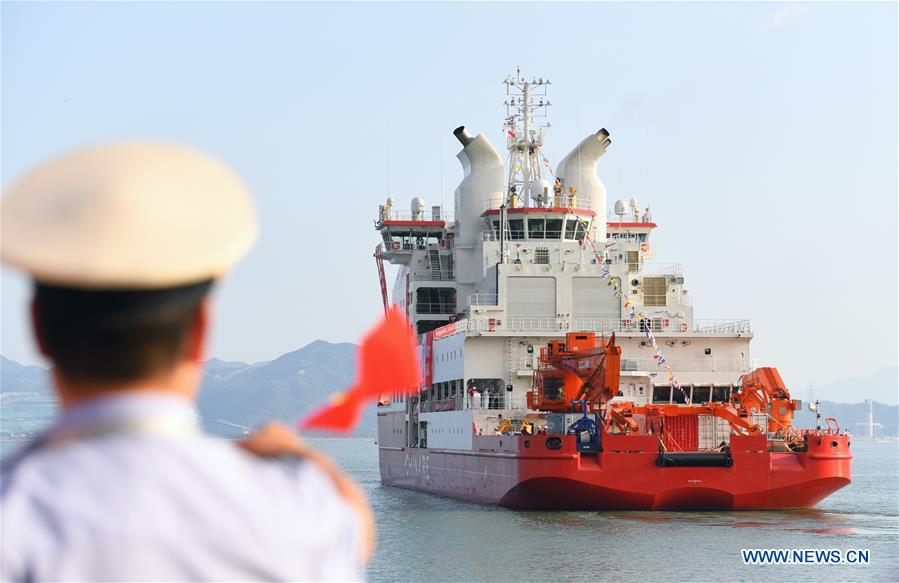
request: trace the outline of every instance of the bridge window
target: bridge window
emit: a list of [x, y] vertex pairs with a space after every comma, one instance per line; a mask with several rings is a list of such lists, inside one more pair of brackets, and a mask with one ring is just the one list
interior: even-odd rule
[[529, 239], [544, 239], [545, 225], [546, 222], [545, 219], [538, 219], [528, 218], [528, 235]]
[[546, 219], [546, 230], [545, 239], [560, 239], [562, 235], [563, 219]]
[[515, 240], [521, 240], [525, 239], [524, 223], [524, 219], [511, 219], [508, 221], [510, 232], [510, 239]]
[[566, 223], [565, 232], [564, 238], [570, 240], [574, 240], [578, 225], [579, 221], [576, 219], [568, 219]]

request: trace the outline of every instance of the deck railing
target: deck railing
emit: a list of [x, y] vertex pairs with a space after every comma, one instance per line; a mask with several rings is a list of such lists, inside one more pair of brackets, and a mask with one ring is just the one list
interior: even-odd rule
[[556, 209], [560, 208], [584, 210], [592, 210], [592, 202], [589, 197], [577, 194], [573, 195], [564, 194], [559, 196], [550, 193], [547, 200], [540, 201], [530, 200], [526, 206], [523, 199], [519, 198], [514, 208], [509, 197], [504, 198], [498, 197], [489, 199], [485, 205], [485, 210], [499, 209], [501, 205], [505, 203], [507, 210], [511, 211], [522, 208], [531, 208]]
[[693, 320], [692, 325], [687, 324], [685, 329], [683, 320], [660, 317], [647, 318], [640, 322], [630, 319], [559, 318], [519, 317], [494, 318], [479, 316], [466, 318], [461, 324], [470, 332], [554, 332], [589, 331], [607, 333], [646, 333], [647, 326], [655, 333], [695, 333], [712, 335], [716, 334], [727, 335], [751, 333], [750, 321], [744, 319], [738, 320]]

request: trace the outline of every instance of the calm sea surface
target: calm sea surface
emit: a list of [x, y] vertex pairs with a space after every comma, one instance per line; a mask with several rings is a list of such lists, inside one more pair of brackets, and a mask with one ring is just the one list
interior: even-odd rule
[[[384, 486], [380, 484], [376, 446], [372, 439], [310, 439], [335, 459], [363, 484], [375, 511], [378, 528], [378, 550], [368, 573], [371, 581], [570, 581], [609, 580], [772, 581], [899, 580], [899, 445], [895, 443], [854, 441], [853, 483], [810, 510], [768, 512], [520, 512]], [[739, 551], [744, 548], [827, 549], [870, 549], [870, 565], [812, 565], [744, 566]], [[15, 443], [3, 442], [2, 453], [8, 453]]]

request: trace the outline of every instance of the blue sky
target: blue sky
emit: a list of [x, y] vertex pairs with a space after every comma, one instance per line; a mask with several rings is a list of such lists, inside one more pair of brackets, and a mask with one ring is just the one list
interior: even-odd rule
[[[682, 262], [698, 317], [750, 318], [754, 328], [753, 357], [779, 367], [788, 383], [798, 388], [896, 365], [897, 201], [897, 16], [895, 3], [628, 3], [565, 4], [35, 3], [2, 3], [2, 178], [4, 188], [34, 163], [82, 144], [134, 138], [172, 139], [209, 151], [237, 169], [257, 195], [263, 235], [253, 252], [218, 290], [213, 355], [232, 360], [265, 361], [317, 339], [352, 341], [377, 318], [381, 304], [371, 252], [378, 241], [371, 222], [388, 188], [404, 207], [414, 194], [448, 206], [461, 173], [451, 130], [461, 124], [485, 133], [501, 148], [503, 78], [516, 69], [553, 80], [547, 153], [556, 162], [588, 132], [607, 127], [614, 142], [599, 167], [611, 199], [634, 196], [651, 207], [660, 226], [653, 238], [660, 262]], [[2, 352], [17, 361], [38, 362], [24, 317], [29, 285], [18, 273], [2, 271]]]

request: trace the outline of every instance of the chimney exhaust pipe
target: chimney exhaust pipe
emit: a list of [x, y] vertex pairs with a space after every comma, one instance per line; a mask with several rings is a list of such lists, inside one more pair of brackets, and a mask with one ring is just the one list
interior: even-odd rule
[[474, 139], [474, 138], [468, 131], [464, 126], [460, 126], [453, 131], [454, 135], [464, 147], [468, 146]]

